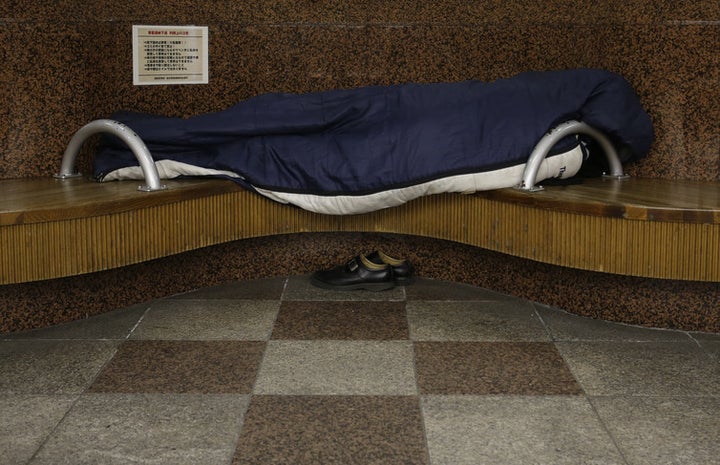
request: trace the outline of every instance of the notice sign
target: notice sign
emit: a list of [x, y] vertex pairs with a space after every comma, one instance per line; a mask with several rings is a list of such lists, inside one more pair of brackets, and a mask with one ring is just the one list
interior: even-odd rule
[[192, 26], [143, 26], [133, 25], [133, 81], [134, 85], [185, 84], [208, 84], [208, 28]]

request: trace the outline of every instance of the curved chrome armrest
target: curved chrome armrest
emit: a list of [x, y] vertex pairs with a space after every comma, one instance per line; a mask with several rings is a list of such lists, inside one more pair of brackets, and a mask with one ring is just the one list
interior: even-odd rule
[[610, 173], [603, 176], [612, 177], [618, 179], [625, 179], [630, 177], [624, 174], [622, 165], [616, 150], [607, 137], [601, 132], [582, 122], [573, 120], [558, 125], [545, 135], [536, 145], [527, 161], [521, 183], [515, 188], [531, 192], [540, 190], [543, 188], [535, 185], [539, 169], [542, 163], [554, 145], [563, 138], [570, 135], [583, 134], [591, 136], [599, 143], [605, 154], [609, 165]]
[[161, 184], [158, 172], [153, 159], [144, 142], [134, 131], [127, 126], [117, 121], [108, 119], [98, 119], [87, 124], [77, 131], [71, 139], [64, 153], [60, 170], [54, 177], [63, 179], [81, 176], [75, 169], [75, 164], [77, 156], [83, 144], [90, 136], [100, 133], [109, 133], [115, 135], [128, 145], [136, 157], [144, 174], [146, 185], [137, 187], [139, 191], [147, 192], [167, 189], [167, 186]]

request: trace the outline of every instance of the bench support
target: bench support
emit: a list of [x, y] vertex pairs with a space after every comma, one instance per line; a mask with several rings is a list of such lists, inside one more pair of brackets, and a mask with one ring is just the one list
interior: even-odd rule
[[81, 176], [75, 169], [75, 161], [82, 145], [90, 136], [100, 133], [109, 133], [116, 136], [126, 143], [135, 155], [141, 167], [147, 184], [143, 186], [139, 186], [138, 190], [145, 192], [163, 190], [168, 187], [161, 184], [158, 172], [153, 159], [145, 144], [135, 132], [127, 126], [117, 121], [106, 119], [98, 119], [87, 124], [77, 131], [70, 141], [64, 153], [60, 170], [54, 177], [60, 179], [65, 179]]
[[535, 183], [540, 166], [554, 145], [562, 139], [570, 135], [583, 134], [593, 137], [601, 146], [604, 152], [608, 162], [610, 170], [610, 174], [604, 174], [605, 177], [611, 177], [617, 179], [626, 179], [630, 177], [624, 174], [622, 165], [616, 150], [607, 137], [599, 131], [584, 123], [572, 120], [558, 125], [545, 135], [538, 143], [533, 150], [527, 162], [521, 182], [515, 189], [531, 192], [542, 190], [542, 186], [536, 186]]

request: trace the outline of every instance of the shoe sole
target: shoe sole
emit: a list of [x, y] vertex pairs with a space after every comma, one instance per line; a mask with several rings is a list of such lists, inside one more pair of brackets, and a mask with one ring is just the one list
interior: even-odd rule
[[324, 289], [344, 291], [349, 290], [366, 290], [375, 292], [387, 290], [394, 288], [395, 284], [394, 282], [366, 283], [360, 283], [340, 286], [330, 284], [311, 278], [311, 284]]
[[414, 283], [415, 282], [415, 278], [416, 277], [412, 276], [411, 277], [401, 278], [395, 278], [395, 284], [399, 286], [408, 286]]

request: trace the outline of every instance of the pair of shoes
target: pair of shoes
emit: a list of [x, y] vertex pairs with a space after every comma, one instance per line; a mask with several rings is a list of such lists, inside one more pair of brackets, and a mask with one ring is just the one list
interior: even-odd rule
[[371, 261], [362, 254], [348, 261], [345, 265], [335, 267], [331, 269], [318, 271], [311, 276], [311, 283], [318, 287], [335, 290], [356, 290], [363, 289], [373, 291], [380, 291], [393, 288], [395, 284], [393, 277], [392, 268], [386, 264], [378, 264]]
[[414, 269], [410, 262], [404, 259], [400, 259], [394, 258], [380, 251], [375, 251], [367, 256], [368, 260], [377, 264], [386, 264], [392, 268], [394, 280], [397, 285], [410, 285], [414, 280]]
[[360, 255], [352, 259], [344, 265], [335, 267], [331, 269], [318, 271], [311, 276], [311, 283], [318, 287], [335, 290], [355, 290], [362, 289], [374, 291], [379, 291], [391, 289], [397, 284], [408, 284], [412, 278], [413, 269], [409, 262], [393, 258], [377, 250], [368, 256]]

